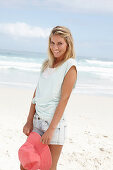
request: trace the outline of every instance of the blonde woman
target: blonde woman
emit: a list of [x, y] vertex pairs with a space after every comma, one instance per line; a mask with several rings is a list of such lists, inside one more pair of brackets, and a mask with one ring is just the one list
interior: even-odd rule
[[[23, 130], [24, 134], [28, 136], [29, 135], [31, 131], [35, 131], [41, 135], [41, 142], [44, 144], [48, 144], [49, 147], [51, 152], [52, 160], [52, 165], [50, 170], [56, 170], [59, 157], [61, 153], [66, 137], [67, 126], [66, 121], [66, 116], [64, 111], [71, 93], [75, 85], [77, 77], [77, 71], [76, 67], [74, 47], [73, 40], [71, 33], [69, 29], [63, 26], [57, 26], [52, 29], [52, 30], [49, 37], [48, 50], [48, 59], [46, 59], [42, 65], [40, 76], [38, 82], [38, 84], [34, 93], [29, 113], [26, 124], [24, 125]], [[21, 170], [25, 170], [24, 169], [21, 164]]]

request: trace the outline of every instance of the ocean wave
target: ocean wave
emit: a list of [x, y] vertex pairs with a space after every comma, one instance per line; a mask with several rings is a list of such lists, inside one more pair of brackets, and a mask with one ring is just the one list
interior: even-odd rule
[[94, 64], [101, 67], [113, 67], [113, 62], [111, 61], [104, 61], [94, 60], [90, 60], [86, 59], [85, 61], [89, 64], [94, 65]]
[[94, 73], [98, 72], [107, 73], [112, 73], [113, 75], [113, 68], [97, 67], [93, 66], [92, 67], [90, 66], [78, 66], [78, 70], [80, 71], [89, 72], [96, 72]]
[[98, 85], [94, 84], [96, 85], [90, 84], [78, 84], [74, 90], [72, 91], [75, 93], [82, 94], [86, 94], [93, 95], [91, 94], [96, 95], [103, 95], [111, 97], [113, 97], [113, 86], [108, 85], [110, 86], [105, 86], [102, 84], [103, 85]]
[[93, 74], [100, 76], [100, 77], [109, 78], [112, 80], [113, 80], [113, 68], [98, 67], [94, 67], [93, 65], [93, 67], [89, 66], [78, 66], [78, 72], [82, 72], [85, 73], [86, 72], [87, 74], [91, 74], [95, 75]]
[[27, 58], [28, 57], [20, 56], [12, 56], [0, 55], [0, 62], [3, 61], [7, 62], [7, 61], [11, 62], [9, 61], [16, 62], [32, 62], [36, 63], [34, 62], [38, 63], [42, 63], [44, 60], [45, 59], [41, 58], [38, 56], [34, 58], [32, 56]]
[[7, 70], [12, 69], [19, 70], [28, 71], [39, 72], [41, 67], [41, 64], [37, 63], [29, 62], [19, 62], [15, 61], [17, 62], [11, 61], [0, 61], [0, 70], [7, 69]]

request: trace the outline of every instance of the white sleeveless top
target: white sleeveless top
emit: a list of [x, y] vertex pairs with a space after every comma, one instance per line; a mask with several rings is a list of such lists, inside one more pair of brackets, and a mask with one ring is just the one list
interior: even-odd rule
[[[45, 72], [40, 72], [40, 76], [39, 78], [35, 96], [32, 101], [33, 104], [37, 104], [35, 105], [36, 113], [34, 114], [37, 114], [43, 119], [47, 121], [51, 122], [53, 116], [55, 112], [57, 106], [59, 102], [61, 93], [61, 87], [65, 76], [69, 69], [73, 66], [77, 67], [76, 66], [76, 62], [75, 59], [71, 58], [70, 58], [66, 61], [60, 66], [56, 68], [45, 68], [47, 69], [43, 71]], [[62, 118], [60, 118], [64, 120], [65, 122], [66, 120], [65, 113], [64, 111]]]

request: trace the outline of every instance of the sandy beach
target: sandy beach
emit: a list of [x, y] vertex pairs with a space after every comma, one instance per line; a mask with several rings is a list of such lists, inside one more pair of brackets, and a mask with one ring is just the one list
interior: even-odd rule
[[[68, 137], [64, 145], [58, 164], [58, 170], [113, 170], [113, 97], [98, 96], [86, 95], [74, 94], [72, 93], [69, 100], [68, 104], [65, 110], [68, 120]], [[26, 138], [22, 131], [25, 122], [28, 114], [31, 101], [33, 94], [34, 89], [10, 87], [2, 87], [1, 85], [0, 90], [0, 150], [0, 170], [19, 170], [18, 150], [21, 145], [25, 142]]]

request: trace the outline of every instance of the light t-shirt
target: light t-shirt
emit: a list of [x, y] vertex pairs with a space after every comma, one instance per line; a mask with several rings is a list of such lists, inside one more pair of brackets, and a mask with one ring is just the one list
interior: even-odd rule
[[[71, 58], [67, 59], [62, 65], [56, 68], [49, 68], [49, 67], [44, 70], [44, 72], [40, 72], [40, 74], [36, 90], [35, 96], [32, 101], [33, 104], [37, 104], [35, 106], [36, 113], [34, 114], [38, 114], [40, 117], [41, 118], [47, 121], [51, 122], [53, 116], [55, 112], [57, 106], [59, 102], [61, 93], [61, 89], [63, 82], [65, 76], [69, 69], [73, 66], [77, 67], [76, 66], [76, 62], [75, 59]], [[64, 111], [62, 118], [60, 118], [64, 120], [65, 122], [66, 120], [65, 113]]]

